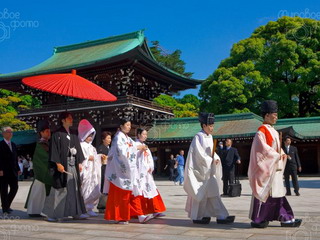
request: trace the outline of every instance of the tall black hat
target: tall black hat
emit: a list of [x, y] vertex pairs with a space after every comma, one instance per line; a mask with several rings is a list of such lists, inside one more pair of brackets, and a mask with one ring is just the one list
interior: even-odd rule
[[215, 117], [213, 113], [209, 113], [201, 112], [199, 114], [199, 121], [202, 125], [203, 124], [209, 125], [214, 124], [215, 118]]
[[278, 111], [278, 106], [276, 101], [272, 100], [267, 100], [263, 102], [261, 106], [261, 112], [265, 114], [268, 113], [277, 113]]
[[40, 120], [37, 124], [37, 132], [39, 132], [43, 131], [47, 129], [50, 129], [50, 124], [48, 120]]

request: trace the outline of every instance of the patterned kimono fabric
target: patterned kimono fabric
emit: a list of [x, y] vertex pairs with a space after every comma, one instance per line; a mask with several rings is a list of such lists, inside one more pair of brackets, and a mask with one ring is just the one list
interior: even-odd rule
[[[134, 195], [140, 196], [141, 203], [142, 209], [144, 214], [158, 213], [165, 212], [166, 208], [159, 192], [156, 186], [153, 178], [152, 173], [154, 169], [154, 162], [150, 151], [149, 149], [145, 151], [139, 151], [137, 154], [137, 171], [136, 178], [134, 182]], [[137, 146], [142, 145], [144, 144], [137, 140], [136, 142]]]
[[143, 214], [140, 197], [136, 197], [132, 194], [134, 178], [136, 174], [136, 158], [137, 150], [135, 142], [123, 132], [120, 131], [115, 134], [108, 156], [108, 163], [106, 169], [106, 177], [109, 181], [110, 187], [109, 186], [108, 196], [104, 218], [107, 220], [124, 221], [129, 221], [132, 216], [138, 216]]

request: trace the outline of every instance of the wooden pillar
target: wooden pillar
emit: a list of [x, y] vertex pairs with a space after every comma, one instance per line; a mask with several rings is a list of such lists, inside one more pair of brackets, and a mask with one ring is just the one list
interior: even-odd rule
[[318, 142], [317, 145], [317, 157], [318, 169], [318, 173], [320, 173], [320, 142]]
[[161, 162], [163, 157], [162, 158], [163, 153], [162, 155], [162, 149], [163, 151], [162, 147], [160, 147], [159, 143], [157, 146], [157, 175], [160, 176], [162, 172], [162, 168], [161, 166], [162, 166]]
[[100, 126], [97, 124], [96, 123], [94, 127], [96, 131], [95, 142], [96, 147], [97, 147], [102, 143], [101, 138], [101, 126]]

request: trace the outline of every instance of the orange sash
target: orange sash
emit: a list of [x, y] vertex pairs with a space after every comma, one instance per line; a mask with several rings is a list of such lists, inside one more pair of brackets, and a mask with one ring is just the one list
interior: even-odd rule
[[263, 133], [264, 133], [264, 134], [266, 137], [266, 142], [271, 148], [272, 146], [273, 138], [271, 134], [267, 128], [267, 127], [263, 125], [259, 127], [258, 130], [259, 131]]

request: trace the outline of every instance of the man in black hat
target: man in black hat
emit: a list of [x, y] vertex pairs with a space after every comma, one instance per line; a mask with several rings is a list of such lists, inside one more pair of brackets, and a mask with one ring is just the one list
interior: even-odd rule
[[229, 216], [229, 214], [221, 200], [218, 181], [221, 181], [222, 170], [219, 156], [213, 151], [213, 141], [212, 134], [214, 126], [214, 114], [210, 113], [199, 113], [199, 119], [202, 130], [196, 134], [190, 146], [186, 163], [184, 189], [188, 195], [185, 209], [188, 213], [188, 216], [192, 219], [194, 224], [208, 224], [212, 217], [216, 217], [219, 224], [224, 224], [233, 223], [235, 218], [234, 216]]
[[250, 160], [248, 172], [249, 181], [253, 194], [250, 212], [251, 226], [257, 228], [263, 228], [267, 227], [270, 221], [280, 221], [282, 227], [299, 227], [302, 221], [301, 219], [295, 219], [291, 208], [285, 196], [285, 190], [283, 184], [283, 173], [287, 158], [280, 145], [279, 133], [274, 129], [273, 125], [276, 124], [278, 117], [277, 111], [278, 113], [277, 101], [269, 100], [262, 103], [261, 110], [264, 121], [262, 126], [260, 126], [253, 140], [250, 156]]
[[52, 178], [49, 173], [49, 140], [51, 136], [49, 121], [45, 120], [40, 120], [37, 125], [37, 131], [40, 138], [36, 146], [33, 157], [34, 180], [30, 188], [29, 192], [25, 206], [30, 217], [40, 217], [43, 209], [46, 197], [49, 195], [52, 183]]

